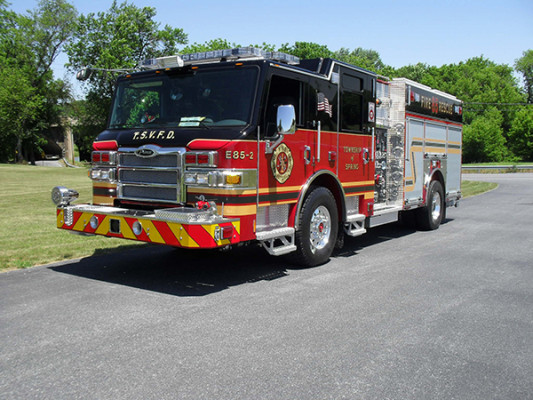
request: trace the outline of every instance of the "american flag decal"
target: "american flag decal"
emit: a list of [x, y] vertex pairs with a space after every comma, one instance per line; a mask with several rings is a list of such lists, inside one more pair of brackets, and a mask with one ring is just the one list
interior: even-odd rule
[[317, 97], [317, 111], [324, 111], [328, 114], [331, 119], [332, 116], [332, 107], [329, 102], [328, 98], [322, 92], [318, 92]]

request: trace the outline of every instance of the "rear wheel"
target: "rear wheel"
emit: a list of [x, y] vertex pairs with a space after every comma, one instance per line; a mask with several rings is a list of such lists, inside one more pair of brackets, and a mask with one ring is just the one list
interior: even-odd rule
[[335, 246], [338, 232], [338, 215], [336, 202], [331, 192], [327, 189], [323, 187], [318, 187], [312, 191], [304, 201], [299, 218], [299, 229], [296, 233], [295, 238], [297, 249], [293, 259], [299, 264], [305, 266], [314, 266], [327, 262]]
[[442, 185], [439, 181], [435, 180], [430, 183], [427, 198], [427, 205], [416, 210], [417, 226], [423, 230], [434, 230], [438, 228], [444, 218], [445, 213], [444, 192]]

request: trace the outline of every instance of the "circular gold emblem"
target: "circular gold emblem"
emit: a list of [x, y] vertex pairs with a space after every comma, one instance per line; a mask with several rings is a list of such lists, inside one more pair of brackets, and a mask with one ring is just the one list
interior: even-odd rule
[[294, 162], [291, 151], [288, 146], [282, 143], [275, 150], [272, 157], [271, 166], [275, 178], [279, 183], [283, 183], [287, 181], [291, 174]]

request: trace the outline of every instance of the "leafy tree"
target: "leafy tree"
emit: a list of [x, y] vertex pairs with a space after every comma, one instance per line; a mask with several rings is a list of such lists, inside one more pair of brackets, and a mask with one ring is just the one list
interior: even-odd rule
[[276, 51], [276, 46], [272, 44], [269, 44], [265, 42], [264, 42], [260, 45], [255, 45], [251, 44], [250, 46], [253, 47], [258, 47], [264, 50], [265, 51]]
[[[133, 71], [142, 60], [149, 58], [178, 53], [177, 46], [187, 43], [187, 36], [182, 29], [171, 27], [167, 25], [160, 29], [160, 24], [155, 21], [156, 10], [152, 7], [145, 7], [139, 8], [126, 1], [119, 5], [115, 0], [108, 11], [88, 14], [80, 16], [72, 39], [65, 48], [69, 58], [68, 69], [75, 71], [88, 66], [92, 67], [94, 71], [86, 82], [87, 101], [89, 104], [78, 111], [89, 111], [94, 114], [90, 116], [79, 115], [79, 124], [91, 123], [89, 131], [79, 125], [75, 130], [78, 134], [77, 143], [91, 142], [78, 136], [89, 135], [92, 139], [104, 128], [113, 92], [116, 73], [101, 71], [123, 69]], [[79, 149], [85, 155], [89, 149]]]
[[15, 67], [9, 67], [13, 64], [8, 60], [0, 59], [0, 126], [2, 126], [2, 131], [0, 135], [0, 161], [4, 162], [31, 158], [27, 154], [25, 158], [23, 144], [28, 142], [39, 145], [44, 144], [39, 138], [37, 128], [39, 125], [39, 116], [44, 107], [45, 102], [43, 97], [38, 94], [36, 89], [32, 85], [24, 71]]
[[196, 43], [189, 45], [181, 50], [180, 53], [184, 54], [209, 51], [216, 50], [221, 50], [233, 48], [238, 47], [243, 47], [235, 43], [232, 43], [226, 40], [221, 38], [211, 40], [207, 41], [203, 44]]
[[531, 50], [524, 51], [522, 57], [516, 60], [515, 65], [516, 70], [520, 72], [523, 76], [524, 83], [527, 95], [527, 99], [528, 103], [533, 103], [533, 50], [529, 49]]
[[392, 77], [403, 77], [412, 80], [416, 82], [422, 83], [427, 75], [429, 75], [430, 66], [424, 63], [416, 63], [418, 64], [405, 66], [398, 69], [392, 71], [390, 75]]
[[478, 117], [470, 124], [464, 126], [463, 133], [463, 141], [464, 145], [463, 158], [463, 162], [480, 162], [484, 161], [495, 162], [503, 161], [509, 154], [506, 145], [506, 140], [503, 135], [503, 131], [501, 127], [503, 120], [502, 114], [497, 109], [493, 108], [486, 111], [483, 115]]
[[[511, 67], [503, 64], [497, 64], [483, 57], [476, 57], [460, 63], [455, 66], [443, 66], [436, 70], [431, 81], [426, 81], [431, 85], [439, 85], [438, 89], [454, 94], [465, 102], [465, 108], [464, 119], [466, 124], [473, 124], [479, 117], [484, 121], [490, 120], [494, 124], [492, 132], [494, 133], [500, 129], [503, 141], [493, 137], [493, 144], [487, 148], [486, 161], [501, 161], [495, 155], [494, 146], [498, 145], [502, 147], [497, 153], [504, 154], [504, 158], [513, 159], [512, 153], [504, 143], [509, 143], [509, 132], [515, 113], [515, 108], [508, 104], [524, 102], [524, 97], [519, 88]], [[494, 114], [493, 108], [497, 109], [501, 116], [501, 120], [489, 117]], [[465, 151], [469, 153], [468, 144], [465, 144]]]
[[[66, 47], [66, 52], [69, 57], [68, 68], [74, 72], [85, 67], [89, 66], [95, 69], [121, 70], [134, 70], [142, 60], [159, 56], [177, 53], [177, 45], [186, 43], [187, 37], [183, 30], [166, 25], [163, 29], [159, 29], [160, 24], [153, 20], [157, 11], [152, 7], [139, 8], [126, 1], [119, 5], [114, 0], [108, 11], [81, 15], [72, 39]], [[92, 74], [87, 82], [89, 90], [96, 92], [104, 99], [108, 100], [112, 96], [116, 73], [97, 73]]]
[[35, 72], [35, 81], [38, 85], [42, 79], [48, 79], [51, 72], [51, 66], [59, 54], [67, 40], [71, 36], [77, 15], [76, 9], [71, 4], [64, 0], [40, 0], [36, 10], [30, 12], [28, 17], [22, 18], [22, 24], [25, 31], [30, 34], [28, 44], [30, 51], [34, 54]]
[[380, 57], [378, 52], [374, 50], [368, 49], [364, 49], [359, 47], [351, 51], [346, 48], [342, 48], [334, 52], [333, 57], [345, 62], [376, 72], [380, 72], [384, 70], [385, 66]]
[[5, 161], [12, 160], [15, 154], [18, 162], [27, 159], [34, 161], [33, 156], [46, 141], [42, 134], [53, 125], [60, 123], [60, 104], [69, 97], [68, 87], [60, 80], [54, 80], [51, 66], [71, 32], [76, 15], [74, 7], [65, 0], [40, 0], [35, 10], [29, 12], [25, 15], [20, 15], [8, 10], [6, 1], [0, 0], [0, 75], [0, 85], [3, 89], [0, 104], [0, 119], [10, 124], [10, 128], [4, 130], [0, 133], [3, 137], [1, 142], [10, 145], [0, 150], [0, 158]]
[[[184, 54], [217, 50], [232, 49], [232, 48], [243, 47], [243, 45], [220, 38], [216, 38], [218, 39], [209, 40], [202, 44], [196, 43], [187, 46], [183, 48], [180, 52], [180, 54]], [[249, 47], [254, 47], [262, 49], [266, 51], [275, 51], [275, 46], [264, 42], [260, 45], [254, 44], [250, 44]]]
[[333, 57], [333, 52], [328, 49], [327, 46], [314, 43], [310, 42], [296, 42], [292, 47], [287, 43], [282, 45], [279, 50], [279, 51], [287, 53], [298, 57], [301, 59], [325, 58], [329, 57]]
[[509, 135], [514, 153], [526, 161], [533, 161], [533, 113], [531, 107], [524, 107], [516, 113], [510, 130]]

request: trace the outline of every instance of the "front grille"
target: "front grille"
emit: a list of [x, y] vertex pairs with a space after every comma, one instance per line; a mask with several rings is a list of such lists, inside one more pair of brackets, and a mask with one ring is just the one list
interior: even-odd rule
[[135, 184], [166, 184], [175, 185], [178, 181], [178, 173], [177, 169], [169, 170], [137, 169], [119, 169], [119, 181], [121, 182]]
[[148, 146], [154, 151], [155, 155], [148, 158], [137, 156], [135, 152], [139, 148], [125, 148], [119, 149], [118, 164], [118, 198], [126, 200], [134, 200], [146, 202], [163, 202], [178, 203], [182, 201], [181, 179], [182, 163], [182, 155], [186, 149], [178, 148], [162, 148], [155, 146]]
[[138, 186], [128, 185], [124, 185], [122, 192], [122, 197], [120, 198], [135, 200], [167, 202], [177, 202], [178, 192], [175, 188], [149, 187]]
[[[181, 165], [179, 158], [175, 156], [180, 154], [179, 153], [161, 154], [157, 155], [156, 157], [144, 158], [136, 156], [135, 153], [120, 153], [119, 158], [119, 163], [124, 166], [129, 167], [141, 167], [154, 168], [158, 167], [169, 168], [177, 168]], [[179, 150], [178, 148], [173, 150]]]

